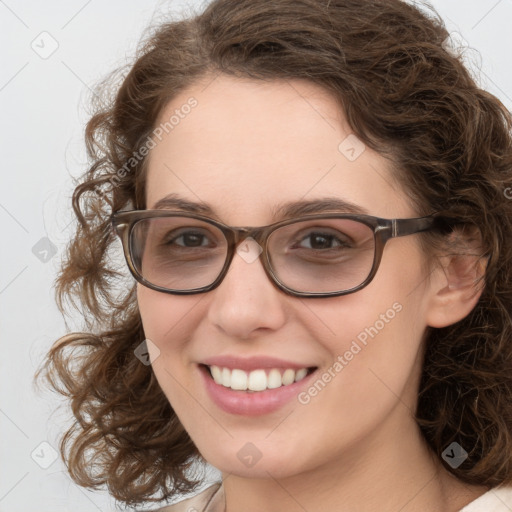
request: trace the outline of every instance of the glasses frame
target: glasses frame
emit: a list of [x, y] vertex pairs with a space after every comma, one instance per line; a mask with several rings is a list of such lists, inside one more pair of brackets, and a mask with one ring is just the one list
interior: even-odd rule
[[[268, 277], [279, 289], [291, 296], [310, 298], [320, 298], [340, 296], [353, 293], [367, 286], [374, 278], [380, 265], [385, 245], [391, 239], [431, 230], [450, 231], [454, 220], [441, 215], [433, 214], [424, 217], [396, 219], [388, 219], [368, 215], [336, 213], [319, 213], [281, 221], [266, 226], [256, 227], [232, 227], [205, 216], [181, 211], [163, 210], [133, 210], [116, 212], [111, 215], [111, 224], [114, 234], [119, 236], [122, 243], [124, 255], [130, 271], [136, 281], [153, 290], [178, 295], [190, 295], [211, 291], [220, 285], [227, 273], [239, 243], [249, 237], [253, 238], [263, 249], [259, 258]], [[346, 219], [358, 221], [372, 228], [375, 243], [373, 265], [366, 279], [359, 285], [347, 290], [331, 292], [302, 292], [289, 288], [281, 282], [272, 269], [267, 248], [267, 240], [271, 233], [280, 228], [294, 223], [317, 219]], [[227, 244], [226, 260], [223, 267], [215, 281], [207, 286], [186, 290], [167, 289], [148, 282], [137, 270], [132, 259], [130, 239], [135, 224], [144, 218], [185, 217], [205, 222], [218, 228], [226, 238]]]

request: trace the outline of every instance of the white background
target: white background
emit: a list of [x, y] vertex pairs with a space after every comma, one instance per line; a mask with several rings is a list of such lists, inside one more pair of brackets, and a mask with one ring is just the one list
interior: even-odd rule
[[[110, 71], [130, 58], [143, 31], [150, 21], [157, 22], [171, 12], [182, 12], [184, 5], [198, 6], [201, 2], [111, 0], [107, 3], [93, 0], [44, 1], [0, 0], [0, 44], [2, 59], [0, 69], [0, 120], [1, 146], [0, 226], [3, 232], [0, 250], [0, 447], [0, 512], [12, 512], [34, 510], [41, 512], [115, 510], [114, 501], [104, 493], [90, 492], [76, 486], [67, 475], [60, 457], [45, 470], [34, 461], [50, 462], [52, 450], [44, 441], [55, 448], [64, 424], [65, 414], [53, 412], [60, 402], [50, 392], [37, 392], [32, 385], [33, 373], [53, 341], [66, 332], [66, 325], [54, 302], [53, 282], [64, 247], [72, 232], [70, 199], [73, 187], [72, 177], [77, 177], [86, 169], [83, 135], [87, 114], [85, 110], [91, 87]], [[476, 72], [481, 68], [481, 85], [500, 98], [508, 109], [512, 109], [512, 0], [437, 0], [432, 2], [445, 20], [450, 31], [459, 32], [471, 48], [466, 54]], [[41, 58], [30, 45], [38, 45], [45, 36], [45, 49], [51, 48], [53, 38], [59, 45], [49, 58]], [[56, 254], [45, 263], [43, 250], [48, 247], [47, 238], [55, 246]], [[80, 326], [79, 319], [70, 318], [69, 326]], [[39, 35], [46, 30], [51, 36]]]

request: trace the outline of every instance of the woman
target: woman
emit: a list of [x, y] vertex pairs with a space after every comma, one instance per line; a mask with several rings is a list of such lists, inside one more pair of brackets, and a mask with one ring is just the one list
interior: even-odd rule
[[[505, 197], [512, 178], [511, 116], [497, 98], [478, 88], [449, 44], [448, 34], [439, 18], [401, 1], [216, 0], [196, 17], [162, 25], [146, 42], [109, 107], [96, 113], [87, 125], [86, 142], [93, 164], [72, 197], [79, 224], [57, 282], [60, 306], [68, 296], [82, 306], [89, 332], [66, 335], [49, 353], [46, 371], [54, 386], [70, 398], [76, 422], [63, 439], [61, 449], [73, 478], [82, 486], [107, 485], [113, 497], [129, 505], [172, 498], [198, 489], [197, 463], [207, 462], [222, 471], [222, 481], [191, 498], [161, 510], [254, 511], [504, 511], [512, 508], [512, 273], [512, 203]], [[117, 234], [136, 284], [122, 273]]]

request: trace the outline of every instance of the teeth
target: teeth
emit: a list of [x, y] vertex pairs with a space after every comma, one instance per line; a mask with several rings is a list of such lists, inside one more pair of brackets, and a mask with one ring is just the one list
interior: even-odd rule
[[[252, 391], [261, 391], [267, 389], [267, 378], [266, 374], [264, 370], [253, 370], [248, 375], [248, 389]], [[237, 370], [233, 370], [234, 373]]]
[[295, 382], [302, 380], [307, 374], [307, 369], [305, 368], [301, 368], [303, 369], [298, 370], [295, 375]]
[[274, 389], [279, 387], [282, 386], [282, 379], [280, 371], [276, 369], [272, 369], [269, 373], [268, 377], [267, 378], [267, 387], [270, 389]]
[[210, 369], [212, 376], [216, 383], [221, 384], [222, 380], [222, 373], [219, 367], [217, 366], [211, 366]]
[[286, 369], [282, 377], [282, 381], [283, 385], [288, 385], [294, 382], [295, 378], [295, 371], [291, 369]]
[[246, 390], [248, 387], [248, 379], [247, 375], [244, 371], [237, 369], [233, 369], [231, 372], [231, 376], [230, 387], [235, 390]]
[[238, 369], [221, 368], [217, 366], [209, 367], [213, 379], [216, 383], [235, 390], [262, 391], [268, 389], [273, 389], [291, 384], [299, 381], [306, 377], [308, 372], [307, 368], [303, 368], [296, 371], [292, 369], [287, 369], [282, 373], [278, 368], [271, 369], [268, 373], [263, 369], [259, 369], [248, 372]]
[[222, 371], [222, 385], [229, 387], [231, 386], [231, 373], [229, 369], [225, 368], [223, 368]]

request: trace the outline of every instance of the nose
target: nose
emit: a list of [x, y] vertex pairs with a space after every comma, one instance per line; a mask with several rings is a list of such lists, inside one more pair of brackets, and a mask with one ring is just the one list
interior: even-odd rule
[[228, 336], [239, 339], [248, 339], [263, 331], [276, 330], [283, 326], [286, 320], [285, 304], [287, 299], [284, 293], [271, 282], [265, 271], [256, 251], [258, 247], [254, 240], [251, 245], [243, 241], [238, 247], [227, 273], [220, 285], [210, 292], [212, 296], [207, 316], [211, 323]]

